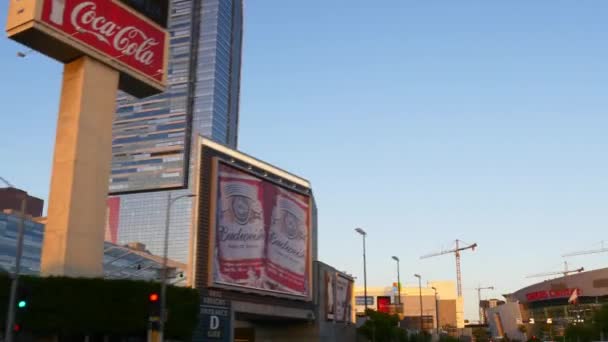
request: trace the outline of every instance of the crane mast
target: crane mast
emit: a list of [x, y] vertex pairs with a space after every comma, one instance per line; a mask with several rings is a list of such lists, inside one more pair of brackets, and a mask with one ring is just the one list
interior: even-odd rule
[[450, 250], [446, 250], [435, 253], [428, 254], [420, 257], [420, 259], [424, 259], [441, 255], [454, 253], [456, 261], [457, 290], [458, 297], [462, 297], [462, 286], [461, 263], [461, 252], [470, 249], [474, 251], [477, 246], [477, 243], [469, 244], [465, 244], [462, 248], [460, 243], [464, 241], [456, 239], [455, 242], [455, 248]]

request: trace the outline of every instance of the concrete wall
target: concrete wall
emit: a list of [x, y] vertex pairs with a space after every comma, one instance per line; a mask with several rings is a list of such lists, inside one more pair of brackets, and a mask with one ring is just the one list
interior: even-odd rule
[[511, 302], [487, 310], [487, 314], [488, 324], [493, 338], [502, 337], [507, 334], [510, 339], [526, 340], [526, 336], [518, 330], [518, 321], [522, 322], [522, 316], [519, 304]]

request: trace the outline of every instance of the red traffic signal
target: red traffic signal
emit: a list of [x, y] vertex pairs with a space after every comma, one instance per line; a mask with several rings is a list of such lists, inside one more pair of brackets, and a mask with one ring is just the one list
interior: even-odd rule
[[159, 297], [158, 293], [151, 293], [149, 296], [149, 301], [155, 303], [153, 302], [158, 302], [159, 298]]
[[18, 332], [21, 331], [21, 326], [19, 324], [15, 323], [13, 326], [13, 330], [14, 332]]

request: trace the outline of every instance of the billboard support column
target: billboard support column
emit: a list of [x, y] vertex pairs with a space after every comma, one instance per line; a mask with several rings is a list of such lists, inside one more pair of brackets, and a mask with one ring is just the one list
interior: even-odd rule
[[57, 275], [79, 277], [97, 277], [103, 275], [103, 247], [106, 206], [111, 158], [112, 127], [119, 76], [118, 71], [85, 55], [65, 65], [64, 70], [49, 200], [48, 217], [42, 250], [41, 271], [42, 275]]

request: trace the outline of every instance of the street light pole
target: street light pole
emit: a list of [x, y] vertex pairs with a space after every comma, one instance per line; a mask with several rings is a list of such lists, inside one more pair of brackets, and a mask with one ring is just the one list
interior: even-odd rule
[[423, 329], [423, 304], [422, 300], [421, 281], [421, 276], [418, 274], [413, 275], [418, 278], [419, 284], [419, 291], [420, 309], [420, 332], [422, 335]]
[[[22, 195], [20, 209], [20, 218], [19, 223], [16, 250], [15, 269], [12, 278], [9, 301], [7, 311], [7, 315], [5, 331], [5, 342], [13, 342], [13, 328], [15, 317], [15, 308], [18, 286], [23, 248], [25, 219], [27, 207], [27, 192], [22, 191]], [[0, 180], [6, 184], [10, 188], [14, 188], [10, 183], [0, 176]]]
[[440, 333], [439, 312], [439, 302], [437, 294], [437, 289], [434, 287], [432, 287], [435, 293], [436, 318], [436, 322], [437, 328], [436, 326], [437, 332], [437, 333], [438, 338]]
[[398, 290], [398, 302], [400, 309], [401, 307], [402, 302], [401, 299], [401, 292], [400, 273], [400, 261], [398, 257], [394, 256], [392, 256], [392, 259], [396, 261], [397, 265], [397, 276], [398, 280], [397, 284]]
[[364, 297], [365, 315], [367, 316], [368, 305], [367, 286], [366, 265], [366, 237], [367, 233], [361, 228], [356, 228], [355, 231], [361, 235], [362, 235], [363, 245], [363, 256], [364, 278]]
[[166, 216], [164, 238], [163, 261], [161, 279], [161, 292], [160, 323], [160, 341], [164, 341], [164, 334], [166, 314], [166, 307], [167, 301], [166, 297], [167, 289], [168, 267], [168, 248], [170, 225], [170, 217], [172, 205], [178, 200], [183, 198], [196, 197], [192, 194], [183, 195], [173, 198], [172, 197], [171, 191], [168, 191], [166, 212]]

